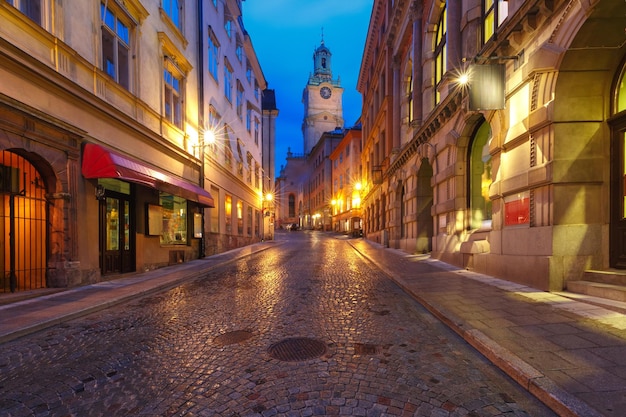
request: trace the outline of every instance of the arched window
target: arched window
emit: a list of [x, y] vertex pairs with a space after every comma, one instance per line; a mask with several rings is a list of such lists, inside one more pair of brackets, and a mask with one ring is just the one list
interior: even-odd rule
[[439, 86], [443, 79], [444, 75], [447, 70], [447, 47], [446, 43], [447, 33], [447, 13], [445, 5], [444, 7], [437, 25], [434, 49], [434, 67], [435, 89], [434, 100], [435, 98], [435, 105], [439, 103], [441, 98], [439, 90]]
[[406, 99], [406, 113], [406, 119], [410, 124], [413, 120], [413, 105], [414, 107], [413, 98], [413, 90], [414, 86], [413, 75], [413, 66], [412, 59], [409, 59], [407, 64], [405, 73], [406, 85], [405, 89]]
[[626, 66], [622, 73], [618, 84], [616, 87], [616, 99], [615, 114], [626, 110]]
[[493, 181], [492, 176], [492, 159], [489, 151], [492, 134], [490, 126], [487, 122], [483, 122], [475, 133], [470, 147], [469, 168], [469, 185], [470, 209], [471, 213], [470, 224], [470, 229], [479, 229], [491, 226], [492, 212], [492, 205], [489, 195], [489, 188]]

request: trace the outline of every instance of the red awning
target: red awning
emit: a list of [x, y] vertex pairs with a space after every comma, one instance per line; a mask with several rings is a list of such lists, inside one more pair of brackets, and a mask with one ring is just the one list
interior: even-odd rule
[[89, 179], [104, 178], [114, 178], [139, 184], [188, 199], [207, 207], [215, 207], [213, 198], [210, 193], [197, 185], [149, 167], [139, 161], [123, 156], [96, 144], [86, 143], [83, 150], [82, 173], [84, 177]]

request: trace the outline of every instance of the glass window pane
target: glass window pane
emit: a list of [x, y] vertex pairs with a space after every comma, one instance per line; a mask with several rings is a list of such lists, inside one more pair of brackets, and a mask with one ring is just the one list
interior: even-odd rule
[[118, 83], [128, 90], [130, 86], [129, 81], [130, 78], [129, 73], [130, 69], [129, 52], [128, 48], [124, 45], [121, 42], [118, 46]]

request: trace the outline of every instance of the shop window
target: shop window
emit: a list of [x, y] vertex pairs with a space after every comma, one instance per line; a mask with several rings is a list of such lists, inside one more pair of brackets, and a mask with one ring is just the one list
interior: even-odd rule
[[119, 15], [113, 10], [101, 3], [101, 15], [103, 19], [102, 32], [102, 70], [123, 87], [128, 90], [130, 87], [130, 32], [130, 21], [125, 19], [121, 13]]
[[[213, 208], [210, 208], [210, 233], [220, 233], [219, 220], [219, 212], [220, 206], [218, 202]], [[211, 186], [211, 194], [215, 197], [217, 202], [219, 199], [219, 190], [217, 187]]]
[[491, 227], [492, 212], [492, 203], [489, 197], [489, 189], [493, 181], [492, 176], [492, 160], [489, 149], [492, 137], [490, 125], [484, 121], [477, 131], [472, 141], [469, 162], [470, 166], [468, 172], [470, 173], [469, 184], [470, 190], [469, 195], [471, 200], [470, 205], [471, 214], [470, 225], [471, 229], [487, 228]]
[[232, 198], [230, 195], [226, 195], [225, 198], [225, 203], [224, 207], [225, 211], [225, 217], [226, 233], [231, 233], [232, 231]]
[[164, 193], [160, 193], [160, 205], [162, 209], [162, 219], [163, 225], [160, 242], [164, 245], [186, 245], [188, 240], [187, 223], [187, 200], [179, 197]]
[[616, 109], [615, 114], [626, 110], [626, 67], [622, 74], [619, 82], [617, 86], [617, 98]]
[[243, 235], [243, 204], [241, 201], [237, 201], [237, 221], [238, 233], [239, 235]]

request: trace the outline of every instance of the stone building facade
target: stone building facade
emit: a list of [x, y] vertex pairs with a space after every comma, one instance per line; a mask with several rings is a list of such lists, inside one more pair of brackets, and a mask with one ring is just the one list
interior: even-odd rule
[[0, 194], [0, 266], [0, 292], [82, 285], [129, 272], [142, 271], [185, 261], [260, 240], [261, 149], [260, 145], [261, 91], [267, 86], [241, 19], [241, 2], [237, 0], [190, 1], [164, 0], [86, 1], [68, 3], [57, 0], [0, 1]]
[[599, 271], [625, 267], [624, 135], [626, 123], [624, 80], [626, 37], [624, 26], [626, 3], [612, 0], [574, 1], [521, 0], [395, 1], [375, 0], [357, 86], [363, 97], [363, 116], [364, 233], [368, 239], [412, 253], [426, 253], [455, 265], [546, 290], [563, 290]]

